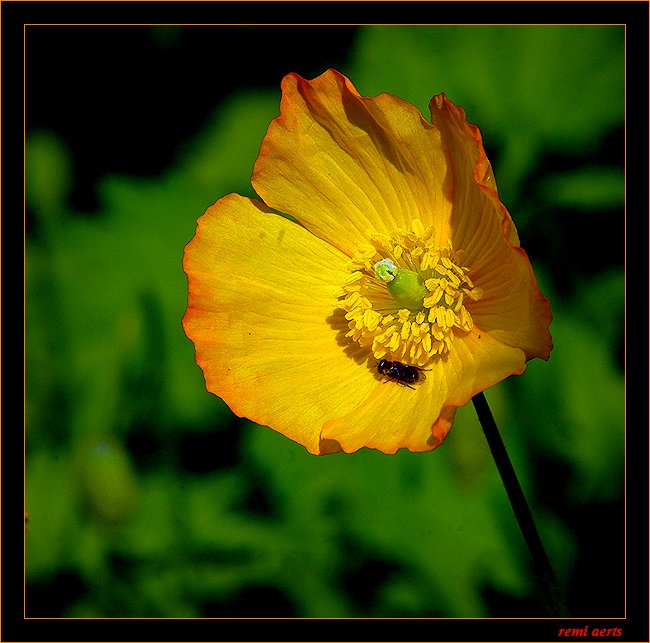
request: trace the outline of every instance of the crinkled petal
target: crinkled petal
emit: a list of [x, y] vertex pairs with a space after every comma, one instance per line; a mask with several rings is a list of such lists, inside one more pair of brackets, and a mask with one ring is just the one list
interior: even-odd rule
[[463, 252], [465, 265], [470, 267], [469, 274], [475, 285], [483, 290], [480, 300], [464, 302], [478, 327], [510, 346], [522, 348], [528, 359], [535, 357], [548, 358], [553, 344], [548, 328], [552, 318], [548, 301], [541, 293], [527, 255], [519, 246], [519, 239], [513, 222], [507, 210], [499, 199], [496, 184], [490, 163], [486, 157], [480, 132], [476, 126], [467, 123], [464, 111], [447, 100], [443, 93], [433, 98], [430, 105], [433, 123], [440, 129], [445, 146], [450, 171], [447, 177], [448, 189], [453, 191], [453, 209], [450, 222], [450, 235], [454, 248]]
[[350, 411], [361, 403], [377, 385], [377, 380], [362, 363], [354, 348], [345, 350], [343, 338], [347, 328], [342, 312], [335, 313], [338, 289], [347, 273], [348, 257], [297, 224], [274, 213], [259, 202], [235, 195], [228, 195], [211, 207], [199, 220], [196, 235], [185, 249], [184, 268], [189, 280], [189, 301], [183, 324], [186, 334], [195, 344], [197, 361], [203, 371], [208, 390], [222, 398], [236, 414], [271, 427], [304, 446], [313, 454], [341, 450], [335, 442], [320, 442], [320, 429], [327, 420]]
[[463, 406], [475, 395], [511, 375], [523, 373], [526, 367], [525, 355], [521, 350], [507, 346], [487, 335], [471, 331], [455, 337], [452, 350], [430, 365], [425, 380], [412, 389], [390, 381], [379, 386], [362, 405], [346, 415], [326, 423], [321, 434], [324, 439], [336, 439], [344, 451], [353, 452], [365, 446], [391, 454], [403, 447], [415, 452], [432, 450], [443, 441], [451, 427], [457, 407]]
[[253, 187], [269, 206], [294, 216], [308, 229], [350, 255], [368, 239], [368, 232], [392, 233], [397, 227], [410, 229], [413, 219], [421, 219], [425, 225], [448, 219], [451, 205], [443, 190], [446, 171], [446, 162], [438, 129], [429, 124], [414, 106], [390, 94], [382, 94], [373, 98], [361, 97], [349, 80], [335, 70], [329, 70], [313, 80], [308, 81], [293, 73], [283, 78], [280, 114], [271, 124], [263, 141], [252, 179]]

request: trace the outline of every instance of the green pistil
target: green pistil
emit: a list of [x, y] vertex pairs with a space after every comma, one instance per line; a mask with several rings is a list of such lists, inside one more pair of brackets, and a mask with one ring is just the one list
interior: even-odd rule
[[423, 299], [429, 294], [423, 280], [420, 275], [413, 271], [399, 268], [397, 271], [393, 280], [386, 284], [389, 292], [400, 308], [406, 308], [415, 312], [421, 310], [423, 305]]

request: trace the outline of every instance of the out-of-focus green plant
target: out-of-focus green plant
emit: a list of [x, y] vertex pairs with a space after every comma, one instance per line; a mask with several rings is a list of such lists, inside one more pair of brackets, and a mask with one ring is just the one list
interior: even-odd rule
[[[556, 151], [575, 157], [593, 150], [610, 128], [621, 127], [624, 110], [624, 28], [608, 26], [475, 26], [421, 26], [372, 27], [361, 31], [358, 50], [350, 72], [361, 91], [369, 94], [389, 91], [417, 105], [426, 115], [429, 96], [444, 90], [451, 100], [465, 108], [470, 122], [479, 121], [488, 145], [497, 148], [499, 155], [495, 168], [500, 191], [505, 203], [514, 207], [527, 177], [536, 170], [541, 155]], [[588, 191], [576, 200], [581, 202], [600, 186], [601, 196], [620, 204], [622, 177], [620, 164], [617, 168], [600, 168], [587, 179]], [[518, 227], [526, 222], [526, 213], [516, 213]], [[603, 172], [607, 174], [606, 190], [602, 183]]]
[[[158, 179], [108, 175], [98, 186], [100, 209], [95, 216], [74, 212], [69, 201], [75, 173], [65, 143], [53, 132], [30, 132], [27, 141], [27, 204], [33, 219], [26, 246], [26, 510], [31, 512], [26, 554], [27, 616], [145, 617], [150, 616], [436, 616], [477, 617], [489, 615], [488, 588], [526, 604], [534, 592], [526, 552], [472, 410], [463, 408], [445, 445], [432, 454], [401, 453], [390, 457], [371, 452], [317, 458], [280, 436], [235, 418], [223, 403], [207, 393], [190, 344], [179, 325], [186, 305], [186, 281], [181, 266], [182, 250], [204, 208], [229, 191], [250, 194], [249, 176], [267, 125], [278, 112], [278, 91], [241, 91], [224, 102], [201, 133], [180, 150], [175, 163]], [[523, 237], [547, 239], [557, 255], [531, 258], [553, 307], [555, 347], [549, 363], [531, 363], [527, 373], [487, 392], [559, 577], [568, 580], [580, 546], [560, 515], [535, 497], [546, 480], [536, 465], [543, 458], [561, 463], [569, 472], [567, 490], [554, 492], [573, 507], [614, 500], [622, 493], [624, 380], [615, 359], [623, 318], [623, 270], [616, 261], [596, 265], [591, 273], [567, 274], [568, 292], [556, 277], [577, 244], [590, 243], [589, 233], [574, 239], [575, 226], [587, 229], [604, 213], [622, 210], [623, 180], [620, 160], [595, 165], [588, 159], [605, 135], [623, 123], [623, 34], [622, 27], [377, 27], [361, 28], [346, 72], [365, 95], [389, 91], [426, 109], [428, 99], [441, 90], [481, 123], [502, 195]], [[567, 173], [545, 167], [550, 153], [573, 158], [577, 166]], [[77, 579], [50, 604], [35, 604], [37, 597], [52, 599], [56, 581]], [[185, 455], [183, 445], [196, 438], [211, 446]], [[603, 547], [623, 547], [615, 535], [602, 534]], [[184, 460], [199, 455], [204, 465], [199, 472]], [[604, 586], [599, 590], [616, 598], [623, 588]]]

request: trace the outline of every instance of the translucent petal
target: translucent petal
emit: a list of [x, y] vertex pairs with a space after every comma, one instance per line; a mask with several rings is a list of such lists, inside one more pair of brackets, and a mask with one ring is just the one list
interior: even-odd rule
[[199, 221], [196, 235], [185, 249], [184, 268], [189, 278], [189, 305], [182, 322], [187, 335], [195, 344], [197, 362], [203, 370], [208, 390], [222, 398], [236, 414], [271, 427], [304, 446], [312, 453], [335, 450], [336, 446], [320, 444], [320, 430], [325, 421], [355, 408], [379, 382], [365, 366], [357, 344], [345, 348], [344, 334], [348, 329], [341, 310], [335, 313], [337, 302], [336, 292], [347, 275], [347, 257], [300, 226], [272, 212], [260, 203], [235, 195], [228, 195], [212, 206]]
[[520, 247], [517, 232], [509, 213], [499, 199], [495, 178], [483, 147], [481, 134], [477, 127], [467, 123], [464, 111], [447, 100], [443, 93], [432, 99], [430, 105], [433, 123], [440, 129], [448, 156], [449, 178], [454, 184], [454, 207], [450, 221], [450, 234], [454, 248], [463, 251], [472, 282], [484, 292], [478, 301], [467, 299], [465, 303], [476, 324], [495, 338], [511, 346], [522, 348], [528, 359], [535, 357], [547, 359], [553, 344], [548, 328], [552, 318], [549, 303], [540, 291], [528, 257]]
[[414, 218], [439, 230], [438, 221], [449, 216], [451, 203], [443, 192], [446, 164], [439, 131], [428, 123], [414, 106], [390, 94], [383, 94], [373, 98], [361, 97], [349, 80], [335, 70], [329, 70], [310, 82], [295, 74], [289, 74], [282, 82], [281, 115], [272, 122], [263, 141], [252, 179], [253, 187], [269, 206], [296, 217], [305, 227], [350, 255], [368, 239], [368, 232], [391, 233], [397, 227], [409, 229]]
[[440, 444], [450, 429], [456, 407], [463, 406], [476, 394], [514, 374], [521, 374], [525, 369], [525, 355], [521, 350], [507, 346], [484, 333], [471, 332], [454, 337], [451, 352], [436, 360], [425, 373], [426, 380], [409, 388], [390, 380], [377, 388], [362, 405], [345, 415], [324, 425], [322, 435], [323, 439], [335, 439], [345, 452], [353, 452], [365, 446], [391, 454], [403, 447], [415, 452], [431, 450]]

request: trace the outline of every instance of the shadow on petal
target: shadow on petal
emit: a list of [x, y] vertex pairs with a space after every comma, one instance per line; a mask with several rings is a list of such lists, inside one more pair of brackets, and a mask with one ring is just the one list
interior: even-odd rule
[[337, 332], [335, 340], [342, 349], [345, 355], [354, 360], [357, 364], [361, 365], [373, 356], [370, 347], [361, 347], [357, 342], [353, 342], [346, 335], [349, 330], [348, 322], [345, 318], [345, 311], [341, 309], [337, 309], [333, 314], [326, 318], [326, 322], [331, 328]]
[[340, 452], [342, 448], [339, 442], [334, 439], [329, 438], [325, 439], [321, 439], [319, 443], [319, 451], [318, 455], [327, 455]]

